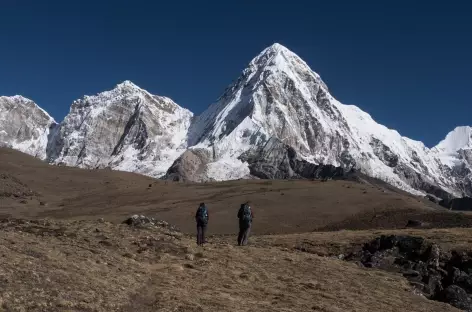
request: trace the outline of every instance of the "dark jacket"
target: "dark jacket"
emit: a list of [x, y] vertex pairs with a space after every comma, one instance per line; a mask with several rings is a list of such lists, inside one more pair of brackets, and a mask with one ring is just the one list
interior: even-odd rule
[[[200, 221], [198, 217], [198, 213], [200, 206], [199, 206], [196, 211], [195, 218], [195, 220], [198, 222], [196, 223], [200, 223]], [[208, 209], [205, 205], [207, 213], [207, 222], [208, 222], [210, 218]]]
[[[243, 210], [244, 206], [242, 204], [240, 208], [238, 211], [237, 217], [241, 220], [243, 212]], [[251, 219], [254, 219], [254, 212], [252, 207], [250, 206], [251, 215]]]

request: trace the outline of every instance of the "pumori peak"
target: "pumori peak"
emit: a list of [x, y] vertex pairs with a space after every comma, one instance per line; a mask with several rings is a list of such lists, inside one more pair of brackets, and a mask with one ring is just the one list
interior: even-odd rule
[[144, 90], [129, 80], [126, 80], [116, 85], [115, 89], [126, 90], [130, 91], [133, 90]]
[[297, 65], [307, 67], [309, 70], [309, 66], [296, 54], [284, 46], [278, 43], [275, 43], [270, 46], [266, 48], [250, 62], [250, 67], [255, 66], [259, 67], [262, 66], [273, 66], [282, 65], [282, 67], [289, 65]]

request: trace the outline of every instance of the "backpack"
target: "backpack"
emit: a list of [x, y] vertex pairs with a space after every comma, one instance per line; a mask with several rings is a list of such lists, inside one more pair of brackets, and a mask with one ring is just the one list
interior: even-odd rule
[[241, 221], [247, 224], [251, 222], [252, 220], [252, 215], [250, 206], [246, 204], [242, 204], [241, 207]]
[[200, 206], [197, 211], [197, 218], [199, 222], [206, 223], [208, 222], [208, 212], [206, 206]]

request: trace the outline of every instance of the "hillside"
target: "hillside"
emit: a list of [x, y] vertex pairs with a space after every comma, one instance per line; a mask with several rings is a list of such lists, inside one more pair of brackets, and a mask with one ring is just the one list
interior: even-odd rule
[[183, 183], [162, 181], [131, 173], [108, 170], [91, 170], [49, 165], [31, 156], [9, 149], [0, 149], [0, 171], [3, 175], [1, 182], [2, 204], [0, 215], [5, 216], [36, 218], [50, 217], [64, 219], [96, 219], [101, 217], [119, 223], [131, 214], [137, 213], [156, 217], [174, 224], [185, 232], [194, 233], [194, 215], [197, 205], [201, 202], [207, 203], [210, 210], [211, 224], [209, 230], [211, 234], [231, 234], [237, 229], [236, 212], [242, 201], [251, 200], [257, 220], [253, 231], [258, 234], [291, 233], [312, 231], [318, 228], [335, 227], [343, 221], [343, 228], [356, 229], [370, 227], [403, 228], [409, 219], [425, 219], [429, 222], [434, 221], [430, 226], [457, 226], [472, 224], [470, 214], [452, 214], [429, 201], [395, 189], [387, 185], [351, 182], [347, 181], [245, 180], [214, 183]]
[[[162, 311], [256, 311], [317, 311], [330, 312], [353, 311], [377, 311], [446, 312], [460, 311], [447, 304], [429, 300], [415, 293], [413, 288], [401, 275], [363, 268], [338, 259], [337, 255], [348, 248], [354, 248], [378, 233], [366, 232], [354, 233], [346, 231], [334, 235], [327, 233], [258, 237], [252, 238], [252, 245], [245, 248], [234, 247], [233, 238], [213, 238], [204, 249], [195, 247], [194, 240], [165, 228], [138, 229], [98, 221], [51, 221], [1, 220], [0, 225], [0, 273], [2, 289], [0, 305], [2, 311], [121, 311], [125, 312]], [[423, 231], [411, 233], [431, 237], [449, 247], [472, 243], [466, 238], [472, 236], [470, 230]], [[310, 243], [311, 249], [299, 250]]]
[[[326, 312], [353, 311], [457, 311], [451, 305], [427, 299], [415, 285], [397, 272], [362, 267], [355, 261], [343, 261], [357, 254], [366, 243], [383, 234], [413, 235], [438, 244], [447, 262], [455, 261], [451, 250], [472, 250], [471, 230], [472, 214], [447, 211], [427, 200], [414, 196], [372, 179], [365, 179], [360, 182], [338, 181], [247, 180], [200, 184], [162, 181], [131, 173], [103, 169], [91, 170], [49, 165], [31, 156], [9, 149], [0, 149], [0, 281], [3, 290], [0, 296], [0, 311], [209, 311], [322, 311]], [[239, 202], [251, 200], [256, 214], [250, 245], [242, 248], [235, 246], [236, 212]], [[197, 203], [205, 201], [211, 210], [208, 243], [202, 248], [195, 245], [193, 218]], [[157, 226], [136, 227], [121, 223], [135, 212], [169, 222], [158, 222]], [[406, 229], [405, 224], [411, 219], [423, 222], [423, 229]]]

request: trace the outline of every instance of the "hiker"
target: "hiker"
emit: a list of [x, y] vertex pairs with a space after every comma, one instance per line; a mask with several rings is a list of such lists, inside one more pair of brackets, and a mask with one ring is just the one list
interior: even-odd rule
[[243, 246], [247, 245], [248, 240], [252, 222], [252, 220], [254, 217], [252, 210], [249, 204], [249, 202], [245, 202], [247, 203], [242, 204], [239, 210], [237, 215], [239, 219], [239, 229], [238, 242], [238, 246]]
[[197, 225], [197, 245], [201, 246], [206, 242], [205, 238], [205, 234], [209, 218], [209, 216], [207, 208], [205, 204], [201, 202], [197, 210], [195, 217]]

